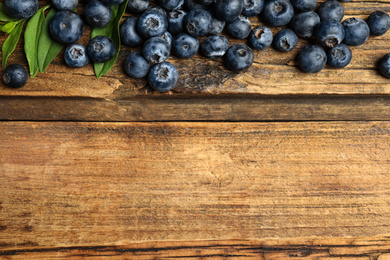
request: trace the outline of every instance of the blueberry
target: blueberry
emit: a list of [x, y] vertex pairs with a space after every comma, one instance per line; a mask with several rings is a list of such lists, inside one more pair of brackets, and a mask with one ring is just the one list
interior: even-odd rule
[[339, 22], [331, 20], [327, 20], [327, 21], [320, 22], [317, 26], [315, 30], [315, 37], [316, 39], [322, 46], [331, 48], [336, 45], [341, 43], [345, 37], [345, 33], [344, 28]]
[[370, 29], [370, 34], [376, 36], [380, 36], [384, 34], [389, 30], [390, 26], [390, 19], [389, 15], [385, 12], [380, 10], [371, 13], [367, 21], [367, 23]]
[[186, 29], [189, 34], [195, 37], [201, 37], [205, 36], [209, 34], [212, 17], [210, 13], [210, 12], [207, 11], [203, 9], [196, 9], [191, 11], [190, 11], [184, 20], [184, 25]]
[[137, 27], [138, 31], [143, 37], [148, 39], [149, 38], [162, 35], [167, 29], [168, 27], [168, 22], [167, 20], [165, 11], [160, 11], [159, 9], [155, 8], [151, 9], [149, 8], [144, 12], [143, 12], [138, 21]]
[[317, 3], [317, 0], [291, 0], [291, 2], [293, 6], [295, 11], [298, 12], [303, 12], [312, 11], [315, 7]]
[[388, 78], [390, 78], [390, 53], [388, 53], [382, 57], [379, 63], [380, 73], [381, 71], [382, 75]]
[[149, 0], [132, 0], [128, 2], [127, 8], [129, 12], [136, 13], [141, 13], [145, 11], [149, 6]]
[[358, 46], [364, 44], [367, 40], [370, 34], [370, 30], [369, 27], [365, 21], [359, 18], [348, 18], [341, 23], [344, 27], [345, 32], [344, 43], [350, 46]]
[[37, 11], [39, 7], [39, 4], [38, 0], [5, 0], [4, 3], [4, 7], [7, 13], [11, 16], [18, 19], [25, 19], [30, 17], [34, 15]]
[[327, 61], [330, 66], [337, 68], [343, 68], [345, 67], [351, 62], [352, 58], [352, 52], [349, 47], [345, 44], [342, 43], [337, 45], [332, 48], [327, 50]]
[[341, 3], [335, 0], [329, 0], [325, 2], [324, 2], [317, 8], [317, 12], [321, 20], [322, 21], [326, 21], [330, 20], [340, 22], [342, 19], [344, 15], [344, 8]]
[[167, 13], [164, 8], [161, 7], [157, 5], [151, 5], [153, 6], [149, 6], [146, 10], [145, 12], [155, 12], [159, 13], [164, 16], [167, 16]]
[[151, 87], [157, 91], [161, 92], [165, 92], [169, 91], [174, 88], [178, 80], [178, 72], [175, 66], [172, 64], [168, 62], [163, 62], [153, 66], [150, 70], [148, 78], [150, 83]]
[[321, 71], [324, 67], [327, 61], [327, 57], [325, 52], [322, 47], [321, 47], [317, 45], [305, 45], [300, 51], [298, 57], [298, 62], [301, 68], [304, 72], [311, 73], [315, 73]]
[[196, 2], [202, 5], [208, 6], [209, 5], [215, 4], [216, 0], [195, 0]]
[[273, 46], [279, 51], [286, 52], [288, 52], [292, 50], [297, 46], [298, 42], [298, 36], [290, 29], [286, 28], [281, 30], [274, 36], [273, 42]]
[[228, 23], [227, 29], [230, 35], [237, 39], [243, 39], [247, 38], [251, 31], [252, 26], [248, 19], [246, 17], [240, 16], [237, 20], [229, 24]]
[[190, 11], [196, 9], [207, 9], [207, 6], [206, 6], [202, 4], [197, 3], [195, 0], [184, 0], [184, 6], [187, 11]]
[[262, 13], [261, 11], [261, 15], [265, 21], [267, 23], [271, 26], [276, 27], [278, 27], [286, 25], [290, 22], [294, 15], [294, 10], [292, 5], [290, 1], [288, 0], [270, 0], [266, 2], [265, 3]]
[[187, 15], [187, 12], [182, 10], [172, 10], [168, 15], [168, 31], [173, 35], [177, 35], [184, 32], [185, 31], [184, 26], [184, 20]]
[[167, 31], [162, 35], [160, 37], [164, 40], [165, 40], [168, 45], [169, 49], [171, 49], [173, 41], [173, 38], [171, 34]]
[[264, 5], [264, 0], [243, 0], [244, 4], [244, 9], [243, 7], [242, 15], [246, 16], [247, 17], [253, 17], [260, 14], [260, 13], [263, 9]]
[[291, 21], [291, 27], [296, 34], [301, 37], [308, 38], [312, 37], [313, 34], [316, 27], [320, 22], [320, 18], [319, 18], [318, 14], [312, 11], [308, 11], [295, 15]]
[[220, 58], [224, 56], [229, 47], [229, 42], [227, 38], [225, 36], [221, 35], [215, 35], [207, 38], [202, 42], [200, 47], [201, 49], [202, 54], [203, 54], [207, 57], [212, 59], [216, 59]]
[[52, 3], [54, 7], [58, 10], [64, 10], [71, 11], [76, 8], [78, 4], [78, 0], [52, 0]]
[[124, 0], [101, 0], [102, 2], [109, 5], [113, 5], [120, 4], [124, 2]]
[[214, 16], [212, 16], [212, 20], [211, 21], [209, 34], [212, 35], [216, 35], [221, 34], [227, 22], [220, 20]]
[[180, 58], [189, 58], [194, 56], [198, 51], [199, 47], [199, 43], [198, 39], [188, 34], [184, 33], [182, 33], [175, 37], [172, 46], [172, 50], [175, 55]]
[[104, 27], [111, 21], [112, 17], [112, 11], [110, 7], [106, 4], [98, 0], [91, 0], [85, 7], [84, 12], [84, 16], [87, 22], [87, 23], [93, 27], [95, 27], [99, 28]]
[[168, 57], [170, 53], [170, 49], [166, 41], [160, 37], [156, 36], [149, 39], [144, 43], [143, 50], [143, 55], [147, 61], [151, 62], [152, 63], [160, 63], [166, 60]]
[[64, 55], [65, 62], [69, 67], [74, 68], [80, 68], [86, 66], [89, 62], [89, 58], [87, 54], [87, 50], [85, 46], [83, 44], [75, 43], [74, 44], [70, 44], [65, 50]]
[[3, 76], [3, 81], [6, 86], [12, 88], [20, 88], [27, 84], [28, 78], [28, 74], [26, 70], [22, 65], [18, 64], [12, 64], [8, 66], [4, 69]]
[[144, 58], [140, 52], [131, 52], [126, 58], [124, 62], [124, 69], [127, 75], [128, 75], [133, 78], [141, 78], [146, 77], [150, 69], [150, 66], [148, 61]]
[[68, 44], [73, 43], [79, 40], [82, 36], [84, 32], [84, 24], [79, 15], [73, 12], [69, 11], [58, 11], [52, 18], [49, 24], [49, 28], [52, 38], [56, 41], [63, 44]]
[[244, 70], [248, 68], [252, 65], [254, 56], [252, 51], [251, 48], [244, 44], [240, 43], [231, 46], [227, 51], [225, 55], [225, 59], [227, 68], [232, 71], [237, 72]]
[[108, 37], [104, 36], [97, 36], [90, 40], [90, 41], [87, 47], [87, 49], [89, 57], [93, 62], [98, 63], [103, 63], [111, 59], [115, 56], [116, 50], [116, 48], [112, 39]]
[[244, 7], [244, 4], [242, 0], [220, 0], [216, 3], [215, 10], [215, 14], [218, 19], [224, 21], [228, 23], [231, 23], [238, 19], [242, 12]]
[[137, 28], [138, 18], [134, 16], [130, 16], [125, 19], [120, 26], [120, 35], [121, 43], [127, 46], [131, 47], [135, 47], [140, 46], [143, 42], [144, 41], [140, 34], [138, 33]]
[[265, 49], [271, 45], [273, 40], [273, 34], [269, 27], [262, 25], [264, 26], [258, 26], [252, 29], [252, 30], [249, 36], [249, 41], [252, 47], [253, 46], [256, 50], [261, 50]]
[[184, 1], [185, 0], [157, 0], [157, 3], [164, 8], [168, 10], [174, 10], [178, 9], [183, 5]]

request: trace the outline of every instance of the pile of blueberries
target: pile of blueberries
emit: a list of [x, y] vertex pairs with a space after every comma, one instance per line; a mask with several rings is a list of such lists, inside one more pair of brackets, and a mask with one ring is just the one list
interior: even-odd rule
[[[252, 49], [263, 50], [273, 45], [276, 50], [283, 52], [289, 52], [297, 46], [299, 37], [309, 39], [311, 44], [304, 46], [298, 54], [299, 67], [305, 72], [314, 73], [321, 71], [327, 63], [334, 68], [345, 68], [353, 58], [350, 46], [358, 46], [364, 44], [370, 35], [379, 36], [387, 32], [390, 27], [390, 17], [386, 12], [378, 10], [372, 13], [366, 21], [359, 18], [348, 18], [343, 21], [344, 7], [339, 1], [346, 2], [352, 0], [328, 0], [319, 5], [314, 12], [318, 0], [155, 0], [155, 5], [151, 5], [148, 0], [129, 0], [127, 9], [132, 15], [123, 20], [120, 26], [121, 43], [132, 48], [142, 47], [142, 51], [131, 52], [124, 61], [124, 70], [131, 78], [141, 78], [148, 77], [151, 86], [157, 91], [164, 92], [173, 89], [178, 80], [178, 71], [174, 65], [166, 61], [171, 53], [180, 59], [189, 59], [199, 52], [210, 59], [224, 58], [226, 66], [230, 71], [239, 72], [252, 66], [254, 56]], [[57, 41], [68, 46], [65, 51], [65, 63], [71, 67], [83, 67], [91, 60], [96, 63], [106, 62], [114, 57], [116, 51], [114, 43], [110, 38], [103, 36], [94, 37], [87, 46], [77, 43], [84, 31], [84, 24], [81, 18], [71, 10], [76, 7], [78, 0], [52, 0], [53, 5], [60, 11], [54, 16], [50, 23], [51, 36]], [[90, 0], [84, 8], [84, 20], [93, 27], [104, 27], [111, 21], [112, 15], [109, 5], [121, 3], [125, 0]], [[390, 53], [383, 57], [380, 63], [380, 70], [383, 75], [390, 78]], [[234, 39], [247, 39], [247, 44], [240, 43], [229, 46], [229, 40], [221, 34], [224, 30]], [[248, 18], [258, 15], [264, 24], [253, 28]], [[6, 67], [3, 78], [6, 84], [12, 76]], [[283, 27], [274, 36], [269, 27]], [[5, 4], [12, 2], [18, 0], [6, 0]], [[33, 2], [38, 0], [24, 0]], [[203, 39], [200, 44], [199, 38]]]

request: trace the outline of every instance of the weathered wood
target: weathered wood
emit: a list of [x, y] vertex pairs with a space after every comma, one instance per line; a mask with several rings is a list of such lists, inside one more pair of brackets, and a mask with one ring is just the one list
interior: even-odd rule
[[[256, 241], [274, 237], [266, 242], [280, 244], [277, 239], [291, 239], [285, 251], [276, 249], [277, 253], [295, 252], [307, 247], [315, 249], [320, 246], [322, 239], [298, 240], [307, 237], [341, 237], [341, 240], [328, 240], [327, 256], [371, 256], [376, 253], [390, 252], [390, 241], [386, 236], [371, 242], [356, 237], [383, 235], [390, 233], [389, 203], [390, 199], [388, 176], [390, 172], [390, 122], [234, 123], [129, 123], [1, 122], [0, 129], [0, 246], [2, 254], [21, 255], [39, 253], [67, 256], [80, 253], [97, 254], [105, 252], [104, 246], [126, 246], [130, 244], [147, 242], [164, 241], [167, 248], [151, 252], [124, 250], [123, 254], [147, 254], [144, 259], [166, 254], [180, 255], [185, 254], [228, 254], [230, 246], [224, 244], [234, 239]], [[221, 248], [190, 248], [200, 240], [221, 240]], [[244, 255], [266, 250], [261, 246], [255, 250], [244, 243]], [[177, 251], [169, 241], [177, 241], [180, 248], [190, 244], [188, 251]], [[233, 242], [234, 254], [238, 254], [241, 247]], [[111, 248], [107, 254], [122, 254]], [[102, 251], [89, 247], [103, 247]], [[354, 244], [359, 245], [359, 250], [354, 250]], [[210, 246], [214, 242], [204, 242]]]

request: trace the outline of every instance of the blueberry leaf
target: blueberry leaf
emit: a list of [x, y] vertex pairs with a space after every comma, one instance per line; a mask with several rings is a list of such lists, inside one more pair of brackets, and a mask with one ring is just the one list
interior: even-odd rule
[[30, 71], [30, 76], [35, 77], [37, 73], [39, 68], [38, 61], [38, 42], [41, 32], [42, 25], [45, 19], [44, 12], [50, 6], [45, 6], [39, 10], [34, 16], [30, 18], [29, 22], [27, 24], [24, 34], [24, 48]]
[[9, 22], [3, 25], [1, 30], [5, 33], [8, 34], [10, 34], [18, 23], [19, 22]]
[[54, 8], [50, 10], [42, 24], [41, 28], [41, 32], [38, 41], [38, 47], [37, 51], [38, 63], [39, 71], [43, 73], [52, 61], [65, 46], [53, 40], [50, 35], [49, 28], [49, 23], [51, 19], [56, 13]]
[[110, 38], [114, 41], [116, 49], [116, 53], [114, 57], [110, 60], [104, 63], [94, 63], [94, 69], [96, 77], [99, 78], [107, 73], [112, 68], [116, 61], [119, 55], [120, 47], [120, 37], [119, 28], [121, 19], [125, 11], [127, 6], [128, 0], [125, 0], [122, 4], [118, 5], [111, 5], [113, 17], [107, 26], [100, 28], [93, 28], [91, 34], [91, 38], [98, 36], [106, 36]]
[[15, 27], [4, 42], [2, 46], [2, 65], [3, 69], [6, 68], [6, 65], [8, 57], [12, 54], [20, 38], [23, 27], [25, 20], [20, 20], [15, 26]]
[[0, 3], [0, 21], [10, 22], [11, 21], [16, 21], [19, 20], [8, 15], [6, 11], [5, 12], [4, 4]]

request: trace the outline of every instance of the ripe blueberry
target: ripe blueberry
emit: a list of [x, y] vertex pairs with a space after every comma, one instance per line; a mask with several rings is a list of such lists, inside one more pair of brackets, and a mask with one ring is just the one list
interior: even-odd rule
[[305, 12], [310, 11], [314, 9], [317, 3], [317, 0], [291, 0], [291, 2], [293, 6], [295, 11], [300, 12]]
[[298, 36], [291, 29], [285, 28], [281, 30], [274, 36], [273, 42], [273, 46], [279, 51], [284, 52], [288, 52], [292, 50], [297, 46], [298, 42]]
[[30, 17], [34, 15], [37, 11], [39, 7], [39, 4], [38, 0], [5, 0], [4, 3], [4, 7], [7, 13], [11, 16], [18, 19], [25, 19]]
[[89, 57], [88, 57], [86, 48], [83, 44], [75, 43], [74, 44], [70, 44], [65, 50], [64, 55], [65, 62], [69, 67], [74, 68], [80, 68], [86, 66], [89, 62]]
[[144, 41], [140, 34], [138, 32], [137, 28], [138, 18], [134, 16], [130, 16], [125, 19], [122, 23], [120, 27], [120, 37], [122, 44], [123, 44], [130, 47], [135, 47], [140, 46], [143, 42]]
[[232, 71], [237, 72], [244, 70], [248, 68], [252, 65], [254, 56], [252, 51], [251, 48], [244, 44], [239, 43], [231, 46], [227, 51], [225, 55], [225, 59], [227, 68]]
[[265, 3], [263, 10], [261, 14], [266, 23], [267, 23], [271, 26], [276, 27], [287, 25], [290, 22], [294, 15], [294, 10], [292, 5], [290, 1], [288, 0], [270, 0], [266, 2]]
[[298, 61], [301, 68], [304, 72], [311, 73], [315, 73], [321, 71], [324, 67], [327, 61], [327, 57], [325, 52], [322, 47], [321, 47], [317, 45], [305, 45], [300, 51], [298, 57]]
[[124, 0], [100, 0], [104, 3], [110, 5], [120, 4], [124, 2]]
[[196, 10], [191, 10], [187, 15], [184, 20], [184, 25], [186, 29], [189, 34], [195, 37], [201, 37], [205, 36], [209, 34], [212, 17], [210, 13], [210, 12], [207, 11], [203, 9], [194, 9]]
[[92, 0], [85, 6], [84, 13], [85, 18], [88, 24], [92, 26], [93, 27], [97, 27], [99, 28], [104, 27], [111, 21], [112, 17], [112, 11], [110, 7], [106, 4], [98, 0]]
[[98, 63], [103, 63], [111, 59], [115, 56], [116, 50], [116, 48], [112, 39], [108, 37], [104, 36], [97, 36], [90, 40], [90, 41], [87, 47], [87, 49], [89, 57], [93, 62]]
[[316, 13], [312, 11], [309, 11], [298, 14], [294, 15], [294, 16], [291, 21], [291, 27], [296, 34], [301, 37], [308, 38], [312, 37], [313, 34], [316, 26], [320, 23], [320, 18], [317, 13]]
[[168, 26], [168, 22], [167, 20], [165, 11], [155, 8], [149, 8], [144, 12], [142, 13], [138, 21], [137, 28], [140, 35], [147, 39], [155, 36], [159, 36], [161, 35], [167, 30]]
[[170, 49], [167, 42], [165, 40], [158, 36], [149, 39], [144, 43], [143, 50], [143, 55], [147, 61], [151, 62], [152, 63], [160, 63], [166, 60], [168, 57], [170, 53]]
[[344, 8], [341, 3], [335, 0], [326, 0], [328, 1], [322, 3], [317, 9], [317, 12], [322, 22], [323, 21], [331, 20], [333, 21], [340, 22], [342, 19], [344, 15]]
[[222, 33], [223, 30], [227, 22], [220, 20], [214, 16], [212, 16], [212, 20], [211, 21], [209, 34], [213, 35], [217, 35], [221, 33]]
[[344, 28], [339, 22], [331, 20], [327, 20], [327, 21], [320, 22], [317, 26], [315, 30], [315, 37], [316, 39], [322, 46], [331, 48], [336, 45], [341, 43], [345, 37], [345, 33]]
[[227, 29], [230, 35], [237, 39], [243, 39], [247, 38], [251, 31], [252, 26], [248, 19], [246, 17], [240, 16], [237, 20], [233, 22], [228, 24]]
[[77, 7], [78, 1], [79, 0], [52, 0], [52, 3], [54, 7], [58, 10], [64, 10], [71, 11]]
[[3, 76], [3, 81], [6, 86], [12, 88], [19, 88], [24, 86], [27, 82], [28, 78], [28, 74], [26, 70], [22, 65], [16, 64], [12, 64], [8, 66], [4, 69]]
[[213, 59], [217, 59], [224, 56], [229, 47], [229, 42], [227, 38], [225, 36], [221, 35], [215, 35], [207, 38], [202, 42], [200, 47], [201, 49], [202, 54], [209, 58]]
[[182, 33], [175, 37], [172, 46], [172, 50], [175, 55], [180, 58], [188, 58], [192, 57], [198, 52], [199, 46], [199, 40], [196, 38], [188, 34], [184, 33]]
[[140, 52], [131, 52], [126, 58], [124, 62], [124, 69], [127, 75], [128, 75], [133, 78], [141, 78], [146, 77], [149, 71], [150, 67], [149, 62], [144, 58]]
[[244, 4], [242, 0], [220, 0], [216, 3], [215, 10], [215, 14], [218, 19], [224, 21], [228, 23], [231, 23], [238, 19], [242, 12], [244, 7]]
[[344, 27], [345, 32], [344, 43], [350, 46], [358, 46], [364, 44], [367, 40], [370, 34], [370, 30], [369, 27], [365, 21], [359, 18], [348, 18], [341, 23]]
[[249, 36], [249, 41], [252, 46], [253, 47], [258, 50], [262, 50], [265, 49], [271, 45], [273, 40], [273, 34], [269, 27], [262, 25], [264, 26], [258, 26], [252, 29], [252, 30]]
[[327, 50], [327, 61], [330, 66], [337, 68], [343, 68], [345, 67], [351, 62], [352, 58], [352, 52], [349, 47], [345, 44], [342, 43], [337, 45], [332, 48]]
[[79, 40], [82, 36], [84, 32], [84, 24], [79, 15], [73, 12], [69, 11], [58, 11], [53, 17], [50, 22], [49, 27], [52, 38], [56, 41], [63, 44], [68, 44], [73, 43]]
[[258, 15], [263, 10], [264, 4], [264, 0], [243, 0], [244, 4], [244, 7], [241, 14], [247, 17], [252, 17]]
[[379, 68], [382, 75], [388, 78], [390, 78], [390, 53], [388, 53], [382, 57], [379, 63]]
[[171, 34], [175, 36], [185, 31], [184, 26], [184, 20], [187, 14], [187, 12], [182, 10], [172, 10], [168, 15], [168, 30]]
[[169, 91], [174, 88], [178, 80], [178, 72], [175, 66], [172, 64], [168, 62], [163, 62], [153, 66], [150, 70], [148, 78], [150, 83], [151, 87], [157, 91], [161, 92], [165, 92]]
[[183, 5], [184, 1], [185, 0], [157, 0], [157, 3], [164, 8], [168, 10], [174, 10], [178, 9]]
[[389, 15], [385, 12], [380, 10], [371, 13], [367, 21], [368, 27], [369, 25], [371, 35], [378, 36], [385, 34], [389, 29], [390, 27], [390, 19]]
[[129, 12], [134, 13], [141, 13], [145, 11], [149, 6], [149, 0], [132, 0], [128, 2], [127, 8]]

